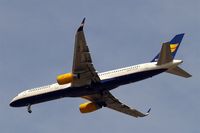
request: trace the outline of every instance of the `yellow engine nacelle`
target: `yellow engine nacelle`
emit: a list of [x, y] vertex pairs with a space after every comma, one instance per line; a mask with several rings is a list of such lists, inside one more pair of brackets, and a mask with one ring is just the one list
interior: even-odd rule
[[92, 102], [85, 102], [87, 103], [80, 104], [79, 108], [81, 113], [89, 113], [97, 110], [101, 108], [102, 107]]
[[57, 82], [59, 85], [68, 84], [66, 83], [71, 83], [72, 82], [74, 77], [72, 73], [67, 73], [65, 74], [64, 74], [57, 76]]

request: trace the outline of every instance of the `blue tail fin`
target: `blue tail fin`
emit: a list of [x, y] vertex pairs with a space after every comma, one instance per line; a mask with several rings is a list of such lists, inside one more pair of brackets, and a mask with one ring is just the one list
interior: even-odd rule
[[[168, 44], [169, 46], [170, 44], [170, 48], [173, 59], [174, 58], [176, 54], [182, 40], [184, 35], [184, 33], [180, 34], [179, 34], [174, 37]], [[156, 56], [151, 62], [157, 62], [157, 61], [159, 57], [160, 53], [159, 52]]]

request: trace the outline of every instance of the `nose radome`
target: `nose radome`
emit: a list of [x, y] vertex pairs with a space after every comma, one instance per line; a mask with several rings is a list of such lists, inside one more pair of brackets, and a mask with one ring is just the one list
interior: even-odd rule
[[12, 100], [9, 105], [12, 107], [14, 107], [14, 101]]
[[15, 106], [16, 98], [16, 97], [12, 99], [9, 105], [12, 107], [17, 107]]

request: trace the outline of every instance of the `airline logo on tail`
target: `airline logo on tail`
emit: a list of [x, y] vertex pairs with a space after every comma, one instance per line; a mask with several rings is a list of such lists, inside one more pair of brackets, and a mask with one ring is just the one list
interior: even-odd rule
[[[166, 45], [170, 45], [170, 49], [172, 57], [174, 58], [179, 47], [184, 35], [184, 33], [180, 34], [179, 34], [174, 37], [170, 42], [166, 43]], [[160, 55], [160, 53], [156, 54], [158, 55], [150, 62], [157, 62]]]
[[170, 44], [170, 49], [172, 54], [176, 49], [179, 44]]

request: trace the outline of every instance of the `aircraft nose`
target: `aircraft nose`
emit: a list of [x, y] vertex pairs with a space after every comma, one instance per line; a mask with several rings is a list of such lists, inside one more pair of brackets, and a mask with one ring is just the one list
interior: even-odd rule
[[16, 107], [16, 97], [12, 99], [9, 105], [12, 107]]
[[12, 107], [14, 107], [14, 104], [12, 100], [9, 105]]

